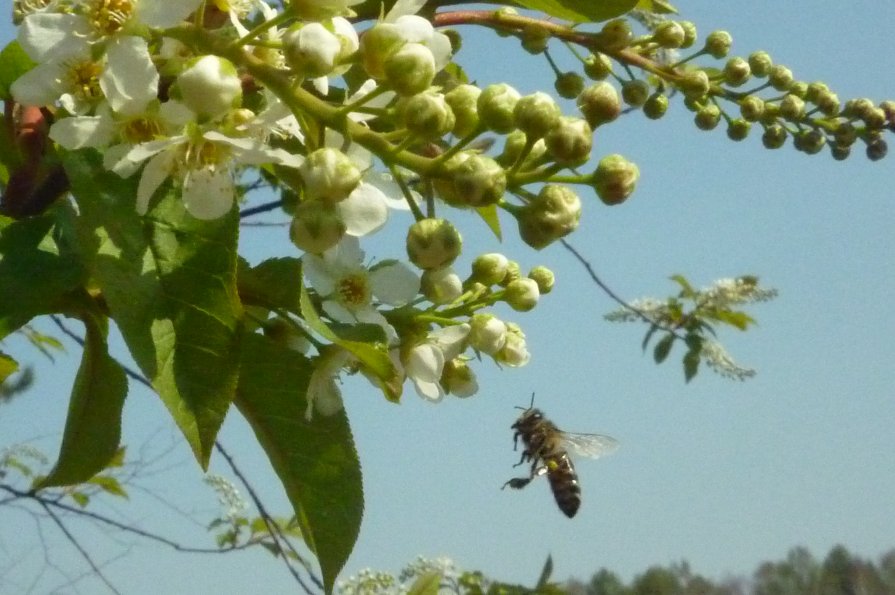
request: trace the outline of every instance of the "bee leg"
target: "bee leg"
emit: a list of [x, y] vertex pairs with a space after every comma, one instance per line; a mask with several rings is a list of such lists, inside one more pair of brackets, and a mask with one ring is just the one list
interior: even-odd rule
[[520, 478], [513, 478], [508, 481], [503, 485], [501, 489], [505, 489], [508, 485], [509, 486], [514, 489], [522, 489], [532, 481], [532, 477], [522, 477]]

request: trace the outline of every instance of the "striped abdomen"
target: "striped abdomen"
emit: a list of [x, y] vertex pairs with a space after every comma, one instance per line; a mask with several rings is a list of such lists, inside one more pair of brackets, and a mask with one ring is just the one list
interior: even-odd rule
[[581, 492], [576, 472], [569, 456], [564, 451], [544, 457], [544, 463], [547, 468], [547, 476], [556, 502], [561, 511], [569, 518], [574, 517], [581, 505]]

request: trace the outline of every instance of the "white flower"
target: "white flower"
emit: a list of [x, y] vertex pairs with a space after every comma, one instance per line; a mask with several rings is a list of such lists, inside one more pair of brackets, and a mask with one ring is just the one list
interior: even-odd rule
[[424, 341], [407, 350], [403, 356], [401, 362], [405, 376], [411, 380], [417, 393], [422, 397], [432, 402], [437, 402], [443, 399], [446, 392], [441, 383], [442, 374], [444, 370], [445, 363], [457, 357], [465, 348], [470, 329], [468, 323], [441, 328], [429, 333]]
[[302, 159], [283, 150], [273, 148], [257, 140], [248, 138], [232, 138], [216, 131], [202, 132], [193, 126], [187, 126], [187, 133], [135, 145], [115, 163], [106, 165], [124, 178], [130, 176], [139, 164], [145, 162], [137, 192], [137, 212], [142, 215], [148, 211], [150, 199], [166, 179], [170, 178], [181, 186], [183, 201], [190, 214], [199, 219], [216, 219], [228, 213], [232, 207], [235, 196], [235, 171], [238, 166], [274, 163], [291, 167], [299, 167]]
[[345, 365], [349, 363], [353, 358], [350, 352], [337, 346], [331, 345], [322, 348], [319, 356], [313, 359], [314, 369], [309, 380], [307, 395], [307, 406], [305, 414], [306, 420], [310, 422], [314, 411], [325, 417], [331, 416], [340, 411], [343, 407], [341, 392], [337, 382], [338, 377]]
[[322, 308], [331, 318], [339, 322], [350, 323], [356, 322], [378, 324], [384, 329], [389, 340], [396, 338], [396, 332], [374, 305], [374, 297], [379, 303], [391, 306], [399, 306], [409, 303], [419, 292], [419, 278], [409, 266], [396, 261], [387, 261], [368, 269], [363, 264], [364, 254], [359, 245], [359, 241], [354, 236], [345, 236], [336, 246], [318, 255], [307, 253], [302, 257], [303, 270], [312, 285], [323, 299]]
[[425, 47], [431, 52], [434, 62], [436, 72], [441, 70], [450, 62], [452, 51], [450, 40], [445, 34], [436, 31], [429, 20], [419, 16], [405, 14], [396, 18], [393, 22], [402, 37], [407, 43], [418, 44]]
[[706, 364], [715, 372], [720, 375], [725, 377], [742, 381], [756, 375], [756, 370], [738, 365], [720, 343], [712, 340], [704, 340], [701, 346], [700, 355], [705, 358]]
[[525, 340], [525, 336], [518, 325], [513, 323], [507, 323], [506, 341], [504, 346], [494, 357], [496, 362], [512, 367], [520, 367], [526, 365], [530, 360], [530, 354], [527, 349], [527, 345]]

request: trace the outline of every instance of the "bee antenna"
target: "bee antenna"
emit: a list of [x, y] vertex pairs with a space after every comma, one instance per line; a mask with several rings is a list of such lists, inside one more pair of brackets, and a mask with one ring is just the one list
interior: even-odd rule
[[514, 408], [525, 411], [529, 411], [533, 408], [533, 404], [534, 398], [535, 393], [533, 391], [530, 404], [528, 408], [526, 408], [519, 406], [515, 406]]

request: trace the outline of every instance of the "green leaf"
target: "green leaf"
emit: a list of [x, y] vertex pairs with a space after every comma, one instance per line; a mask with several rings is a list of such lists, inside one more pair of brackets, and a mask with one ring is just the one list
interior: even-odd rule
[[0, 99], [5, 100], [11, 99], [10, 88], [13, 82], [36, 65], [36, 63], [28, 57], [17, 41], [12, 41], [4, 47], [0, 54]]
[[12, 358], [7, 355], [0, 352], [0, 383], [4, 382], [8, 377], [19, 369], [18, 363]]
[[651, 339], [655, 332], [661, 328], [656, 323], [652, 323], [649, 329], [646, 333], [642, 342], [642, 351], [645, 351]]
[[236, 248], [239, 216], [235, 209], [223, 217], [212, 221], [197, 220], [187, 213], [178, 194], [171, 189], [157, 201], [146, 217], [138, 217], [134, 209], [138, 175], [126, 180], [105, 170], [93, 153], [66, 154], [65, 167], [81, 214], [76, 221], [94, 278], [133, 357], [167, 407], [203, 468], [207, 467], [214, 440], [235, 393], [237, 383], [242, 312], [236, 288]]
[[755, 320], [750, 316], [744, 312], [738, 311], [723, 310], [711, 313], [711, 318], [730, 325], [743, 331], [747, 330], [750, 324], [755, 324]]
[[344, 410], [330, 417], [316, 416], [309, 423], [305, 418], [307, 384], [312, 370], [309, 360], [301, 354], [256, 333], [244, 337], [245, 348], [242, 354], [240, 379], [235, 405], [250, 424], [280, 479], [299, 519], [304, 527], [303, 536], [318, 558], [327, 592], [332, 592], [335, 579], [350, 554], [358, 535], [363, 511], [363, 497], [360, 465]]
[[636, 9], [658, 14], [677, 14], [678, 12], [674, 6], [665, 0], [639, 0]]
[[535, 10], [541, 11], [556, 18], [580, 23], [604, 21], [624, 15], [637, 5], [638, 0], [514, 0], [521, 6]]
[[653, 354], [654, 360], [657, 364], [661, 364], [668, 357], [676, 337], [673, 333], [669, 332], [656, 344]]
[[496, 205], [489, 205], [484, 207], [477, 207], [475, 210], [479, 216], [483, 219], [498, 240], [502, 242], [502, 232], [498, 215], [498, 211]]
[[682, 290], [679, 297], [686, 298], [692, 297], [696, 295], [696, 291], [689, 282], [684, 276], [679, 274], [676, 274], [670, 277], [670, 279], [676, 282], [680, 286]]
[[101, 488], [101, 490], [112, 495], [118, 496], [123, 498], [128, 499], [128, 495], [126, 491], [117, 479], [114, 477], [106, 475], [92, 477], [88, 482]]
[[19, 328], [35, 316], [63, 311], [69, 304], [68, 295], [82, 285], [85, 275], [84, 267], [70, 254], [61, 254], [53, 236], [57, 229], [57, 216], [63, 209], [54, 209], [51, 213], [17, 221], [0, 215], [0, 339]]
[[548, 556], [543, 567], [539, 578], [537, 583], [536, 590], [539, 591], [543, 589], [547, 585], [551, 575], [553, 571], [553, 565], [552, 556], [548, 554]]
[[438, 595], [442, 577], [442, 572], [435, 570], [431, 570], [418, 576], [407, 592], [407, 595]]
[[302, 285], [301, 290], [301, 313], [302, 317], [311, 329], [322, 337], [350, 352], [364, 365], [365, 369], [379, 379], [381, 388], [389, 400], [397, 401], [401, 393], [401, 384], [398, 380], [399, 375], [385, 349], [369, 343], [344, 339], [330, 328], [319, 316], [306, 289]]
[[302, 276], [300, 259], [291, 257], [267, 259], [251, 269], [243, 260], [239, 268], [238, 284], [240, 296], [246, 304], [262, 306], [272, 310], [281, 309], [299, 315], [301, 310], [300, 299]]
[[85, 339], [81, 364], [74, 382], [59, 457], [52, 471], [39, 484], [38, 488], [78, 484], [89, 480], [113, 461], [118, 452], [121, 432], [121, 415], [127, 391], [127, 379], [121, 366], [109, 356], [106, 340], [107, 320], [85, 313], [83, 320], [85, 327]]
[[69, 496], [82, 508], [86, 508], [89, 503], [90, 498], [87, 494], [77, 491], [69, 492]]
[[683, 356], [683, 365], [685, 377], [685, 381], [688, 382], [697, 375], [700, 362], [700, 356], [701, 350], [692, 348]]

